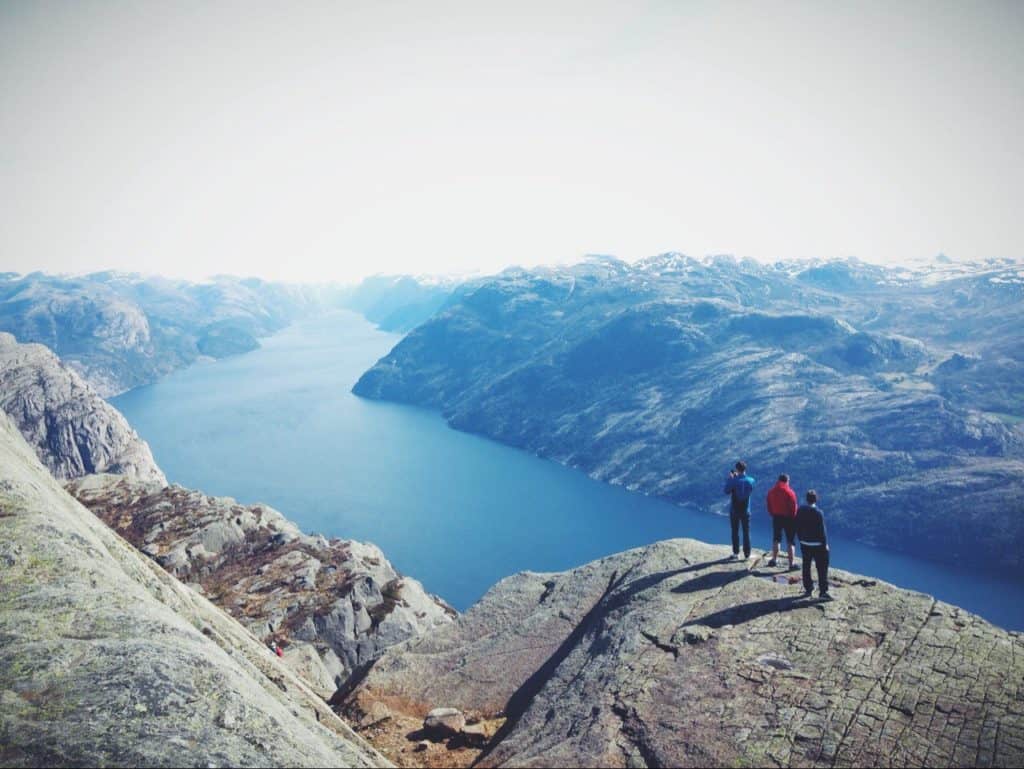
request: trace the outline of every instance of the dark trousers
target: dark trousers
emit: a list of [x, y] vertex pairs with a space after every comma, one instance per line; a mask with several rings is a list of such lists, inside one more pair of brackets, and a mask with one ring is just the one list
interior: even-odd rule
[[733, 554], [738, 554], [740, 549], [739, 530], [742, 524], [743, 544], [743, 551], [745, 556], [749, 556], [751, 551], [750, 533], [749, 529], [750, 521], [750, 513], [746, 511], [740, 511], [730, 510], [730, 518]]
[[829, 552], [824, 545], [814, 546], [801, 545], [803, 587], [807, 593], [812, 592], [814, 584], [811, 572], [811, 566], [812, 560], [816, 567], [819, 585], [819, 595], [826, 595], [828, 591], [828, 582]]

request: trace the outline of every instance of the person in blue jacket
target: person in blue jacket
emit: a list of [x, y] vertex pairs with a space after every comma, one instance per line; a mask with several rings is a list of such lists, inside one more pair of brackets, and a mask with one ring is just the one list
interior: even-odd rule
[[744, 560], [749, 560], [751, 552], [750, 533], [749, 529], [750, 521], [750, 501], [755, 483], [755, 479], [746, 473], [746, 464], [742, 461], [738, 461], [726, 480], [724, 489], [724, 493], [730, 495], [730, 519], [733, 555], [734, 560], [741, 560], [739, 556], [740, 547], [739, 530], [742, 525]]

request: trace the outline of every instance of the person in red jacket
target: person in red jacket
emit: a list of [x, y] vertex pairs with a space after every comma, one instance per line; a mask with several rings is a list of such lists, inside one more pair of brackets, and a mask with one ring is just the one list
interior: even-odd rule
[[773, 530], [773, 537], [772, 554], [767, 566], [772, 567], [776, 566], [779, 547], [782, 536], [785, 531], [788, 549], [789, 569], [793, 571], [796, 567], [794, 563], [795, 553], [794, 545], [796, 517], [798, 506], [796, 494], [789, 485], [789, 477], [785, 474], [781, 474], [775, 486], [768, 493], [766, 503], [767, 509], [772, 518]]

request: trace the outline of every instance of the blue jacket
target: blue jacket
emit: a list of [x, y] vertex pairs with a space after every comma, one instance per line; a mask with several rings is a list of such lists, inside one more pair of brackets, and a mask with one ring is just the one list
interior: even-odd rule
[[733, 513], [750, 514], [750, 501], [755, 483], [755, 479], [747, 473], [741, 476], [731, 476], [727, 478], [724, 489], [724, 494], [731, 494], [731, 507]]

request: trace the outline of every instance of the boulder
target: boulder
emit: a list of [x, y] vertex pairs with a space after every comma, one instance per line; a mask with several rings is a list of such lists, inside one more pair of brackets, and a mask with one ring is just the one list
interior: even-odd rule
[[379, 701], [374, 701], [369, 706], [368, 710], [359, 723], [360, 728], [367, 728], [378, 724], [390, 719], [392, 716], [390, 709], [383, 703]]
[[480, 749], [485, 747], [492, 735], [490, 731], [484, 723], [476, 723], [464, 727], [461, 733], [461, 737], [466, 746], [471, 748]]
[[423, 727], [426, 732], [434, 737], [441, 738], [453, 736], [463, 731], [466, 726], [466, 719], [464, 714], [458, 709], [447, 707], [439, 707], [430, 711], [424, 720]]

